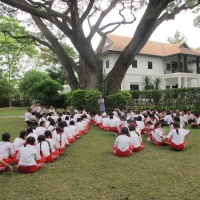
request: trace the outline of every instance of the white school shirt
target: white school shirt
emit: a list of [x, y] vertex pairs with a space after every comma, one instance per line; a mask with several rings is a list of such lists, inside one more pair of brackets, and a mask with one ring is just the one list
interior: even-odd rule
[[43, 127], [40, 126], [36, 128], [36, 133], [39, 135], [37, 136], [41, 135], [44, 135], [44, 133], [47, 129]]
[[67, 138], [73, 138], [73, 134], [71, 128], [69, 127], [64, 127], [64, 131], [63, 134], [67, 136]]
[[118, 119], [117, 121], [116, 118], [114, 119], [110, 119], [109, 122], [109, 126], [112, 127], [116, 127], [118, 123]]
[[130, 131], [130, 141], [131, 145], [132, 145], [136, 148], [138, 148], [141, 144], [141, 143], [137, 134], [135, 131]]
[[54, 129], [55, 130], [57, 128], [51, 125], [47, 127], [47, 130], [51, 131], [52, 133]]
[[183, 143], [184, 141], [185, 136], [191, 131], [183, 129], [178, 129], [178, 134], [176, 133], [176, 129], [171, 130], [170, 132], [167, 136], [168, 139], [172, 137], [172, 140], [171, 140], [175, 145], [179, 145]]
[[186, 114], [187, 120], [193, 120], [193, 114], [188, 115], [190, 114]]
[[82, 122], [78, 122], [77, 121], [76, 126], [78, 130], [79, 131], [86, 129], [85, 128], [83, 123]]
[[[55, 145], [56, 149], [60, 149], [58, 148], [63, 147], [66, 145], [69, 145], [69, 143], [66, 135], [62, 134], [57, 134], [56, 139], [56, 144]], [[60, 141], [61, 139], [61, 143], [60, 145]]]
[[27, 137], [27, 138], [30, 137], [34, 137], [35, 139], [36, 144], [37, 143], [37, 139], [38, 137], [37, 133], [33, 132], [34, 133], [29, 133]]
[[45, 138], [45, 140], [47, 140], [49, 142], [52, 154], [54, 151], [55, 153], [55, 146], [56, 142], [51, 138]]
[[157, 142], [162, 142], [162, 138], [160, 137], [165, 137], [164, 133], [161, 128], [156, 128], [152, 133], [152, 135], [155, 139]]
[[55, 109], [49, 109], [49, 110], [50, 113], [54, 113], [55, 115]]
[[136, 123], [139, 129], [142, 130], [145, 128], [145, 125], [143, 121], [136, 121]]
[[52, 119], [57, 123], [58, 119], [58, 116], [56, 115], [52, 115], [51, 118]]
[[24, 145], [26, 141], [23, 139], [18, 137], [18, 138], [15, 139], [13, 143], [14, 149], [16, 151], [18, 151], [20, 148], [21, 147]]
[[98, 116], [96, 122], [100, 124], [102, 121], [102, 117], [100, 116]]
[[45, 123], [45, 127], [48, 128], [50, 124], [50, 121], [47, 120]]
[[33, 118], [32, 113], [28, 112], [26, 112], [25, 115], [25, 121], [33, 121]]
[[102, 118], [102, 122], [103, 126], [109, 126], [109, 118], [105, 117], [107, 118]]
[[41, 107], [40, 106], [36, 106], [35, 110], [36, 110], [37, 113], [40, 113], [41, 109]]
[[130, 138], [126, 135], [121, 135], [117, 137], [115, 143], [115, 145], [113, 145], [121, 151], [124, 152], [130, 148], [131, 147]]
[[67, 124], [68, 127], [70, 122], [69, 120], [65, 120], [65, 121]]
[[172, 122], [173, 124], [173, 120], [171, 116], [172, 115], [167, 115], [164, 117], [164, 121], [168, 123], [169, 126]]
[[[171, 124], [170, 127], [170, 131], [174, 129], [173, 124]], [[183, 125], [181, 123], [180, 125], [180, 129], [183, 129]]]
[[[39, 120], [38, 124], [40, 124], [41, 121], [45, 121], [46, 123], [47, 119], [43, 117], [42, 116]], [[46, 124], [45, 125], [46, 127]]]
[[[42, 141], [41, 144], [40, 143], [37, 143], [36, 147], [37, 147], [39, 151], [42, 150], [43, 155], [44, 157], [48, 157], [50, 154], [50, 149], [49, 145], [47, 141]], [[40, 144], [41, 145], [41, 148], [40, 150]]]
[[40, 160], [41, 157], [39, 152], [37, 148], [35, 147], [37, 146], [27, 144], [26, 147], [22, 146], [19, 150], [17, 157], [17, 158], [19, 161], [19, 165], [27, 167], [25, 166], [35, 166], [36, 164], [36, 160]]
[[1, 141], [0, 144], [0, 154], [2, 157], [2, 159], [9, 158], [10, 155], [15, 153], [15, 151], [12, 143], [10, 142]]
[[143, 122], [144, 120], [144, 115], [142, 114], [137, 115], [140, 116], [141, 116], [142, 120]]
[[126, 113], [128, 114], [126, 115], [130, 117], [130, 119], [134, 119], [134, 113], [131, 111], [130, 113]]
[[69, 127], [73, 136], [76, 136], [79, 132], [76, 126], [74, 125], [70, 125]]
[[56, 143], [56, 139], [57, 135], [56, 128], [52, 133], [52, 138]]

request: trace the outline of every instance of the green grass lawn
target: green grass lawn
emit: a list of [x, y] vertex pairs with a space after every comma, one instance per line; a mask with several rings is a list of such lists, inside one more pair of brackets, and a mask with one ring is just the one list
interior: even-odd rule
[[[200, 139], [200, 129], [192, 129], [188, 140], [186, 149], [181, 152], [172, 151], [169, 147], [159, 147], [147, 142], [144, 137], [145, 146], [143, 150], [137, 153], [133, 153], [131, 157], [122, 158], [113, 156], [112, 147], [116, 138], [111, 133], [102, 131], [92, 125], [88, 133], [71, 145], [59, 159], [52, 163], [44, 165], [37, 173], [31, 174], [19, 174], [15, 165], [13, 175], [7, 171], [0, 174], [0, 199], [74, 199], [72, 200], [86, 199], [131, 200], [129, 199], [139, 200], [162, 199], [160, 200], [177, 199], [192, 200], [200, 199], [200, 153], [200, 147], [199, 143]], [[0, 118], [0, 133], [7, 131], [11, 133], [13, 139], [18, 136], [19, 132], [27, 128], [22, 118], [17, 117], [15, 118]], [[9, 113], [12, 115], [21, 115], [21, 109], [19, 109], [19, 114], [14, 110], [15, 114]]]

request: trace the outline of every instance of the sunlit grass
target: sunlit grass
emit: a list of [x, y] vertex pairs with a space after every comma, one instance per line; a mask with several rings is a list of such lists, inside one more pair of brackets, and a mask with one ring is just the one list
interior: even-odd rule
[[[102, 131], [92, 125], [88, 133], [71, 145], [61, 157], [53, 163], [47, 164], [40, 170], [36, 173], [32, 174], [19, 174], [15, 165], [13, 175], [6, 171], [0, 174], [1, 199], [71, 199], [75, 200], [80, 199], [106, 199], [110, 200], [127, 199], [148, 199], [162, 199], [200, 199], [199, 177], [200, 175], [200, 161], [199, 157], [200, 147], [199, 143], [200, 139], [200, 129], [195, 129], [191, 130], [186, 149], [181, 152], [172, 151], [169, 147], [159, 147], [147, 142], [144, 137], [145, 146], [142, 152], [135, 153], [130, 157], [123, 158], [114, 156], [112, 152], [112, 146], [116, 138], [111, 133]], [[17, 137], [20, 131], [27, 128], [22, 118], [17, 117], [8, 119], [0, 118], [0, 133], [7, 131], [11, 133], [13, 138]]]

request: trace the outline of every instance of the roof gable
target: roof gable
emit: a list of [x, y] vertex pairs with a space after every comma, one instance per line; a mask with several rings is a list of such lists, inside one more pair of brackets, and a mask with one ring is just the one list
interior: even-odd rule
[[[159, 56], [164, 57], [177, 54], [183, 54], [196, 56], [200, 56], [200, 52], [193, 50], [193, 48], [188, 47], [188, 46], [185, 42], [181, 42], [176, 44], [163, 43], [161, 42], [151, 41], [149, 40], [144, 46], [139, 53], [140, 54], [146, 55]], [[105, 42], [104, 45], [102, 52], [111, 51], [119, 52], [119, 53], [123, 51], [127, 45], [128, 45], [132, 38], [128, 37], [115, 35], [111, 34], [108, 34]]]

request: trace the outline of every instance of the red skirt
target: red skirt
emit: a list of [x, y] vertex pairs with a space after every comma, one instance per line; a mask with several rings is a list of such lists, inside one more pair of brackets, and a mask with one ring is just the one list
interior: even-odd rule
[[185, 149], [186, 144], [185, 140], [182, 144], [177, 145], [172, 142], [170, 143], [170, 147], [174, 150], [181, 151]]
[[142, 150], [144, 146], [144, 143], [142, 141], [141, 144], [139, 147], [136, 148], [136, 146], [133, 151], [136, 152], [138, 152]]
[[113, 146], [114, 154], [117, 156], [123, 157], [130, 156], [131, 155], [133, 150], [134, 150], [134, 146], [132, 146], [132, 147], [123, 152], [119, 149], [118, 148], [114, 148]]
[[109, 127], [109, 131], [113, 132], [118, 133], [118, 131], [116, 127]]
[[37, 172], [40, 167], [36, 166], [38, 165], [30, 166], [25, 166], [27, 167], [21, 166], [19, 164], [18, 169], [18, 171], [21, 173], [32, 173]]

